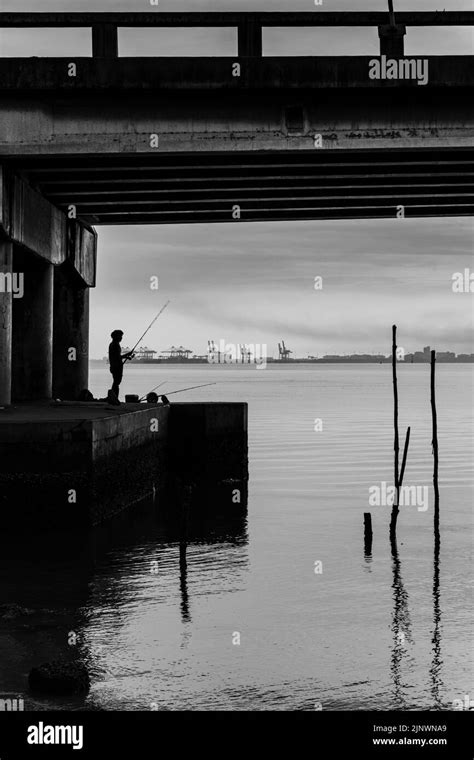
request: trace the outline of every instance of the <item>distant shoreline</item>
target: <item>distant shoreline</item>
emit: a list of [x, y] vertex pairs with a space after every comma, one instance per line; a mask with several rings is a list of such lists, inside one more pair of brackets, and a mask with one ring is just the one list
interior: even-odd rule
[[[348, 357], [342, 357], [335, 359], [290, 359], [284, 361], [272, 358], [265, 360], [269, 364], [274, 364], [282, 366], [287, 366], [305, 364], [332, 364], [336, 365], [341, 364], [351, 364], [355, 365], [366, 364], [391, 364], [391, 357], [377, 358], [368, 358], [352, 359]], [[128, 365], [148, 367], [152, 365], [167, 366], [167, 365], [191, 367], [198, 365], [208, 365], [212, 367], [221, 366], [253, 366], [255, 362], [228, 362], [212, 363], [205, 360], [165, 360], [144, 360], [128, 362]], [[468, 355], [464, 358], [463, 356], [453, 359], [438, 358], [436, 363], [451, 364], [474, 364], [474, 355]], [[413, 360], [398, 360], [397, 364], [429, 364], [429, 361]], [[108, 362], [103, 359], [90, 359], [89, 364], [108, 366]]]

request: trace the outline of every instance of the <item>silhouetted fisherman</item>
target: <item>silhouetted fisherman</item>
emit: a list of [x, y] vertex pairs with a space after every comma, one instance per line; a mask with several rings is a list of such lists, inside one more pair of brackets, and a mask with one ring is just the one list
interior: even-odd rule
[[113, 378], [112, 391], [118, 399], [119, 395], [119, 389], [123, 374], [123, 366], [126, 361], [134, 356], [133, 352], [130, 351], [122, 355], [120, 344], [124, 333], [120, 330], [115, 330], [111, 333], [112, 341], [109, 346], [109, 367]]

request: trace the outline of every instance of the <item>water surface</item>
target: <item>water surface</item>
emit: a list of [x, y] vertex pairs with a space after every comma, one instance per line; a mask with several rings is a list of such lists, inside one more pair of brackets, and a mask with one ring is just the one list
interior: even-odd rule
[[[429, 507], [423, 512], [412, 506], [401, 509], [398, 531], [398, 561], [393, 561], [388, 540], [389, 506], [368, 507], [369, 486], [393, 481], [392, 392], [390, 365], [314, 365], [253, 367], [128, 365], [122, 393], [144, 393], [165, 379], [164, 392], [217, 379], [218, 385], [169, 399], [249, 402], [249, 487], [248, 520], [237, 526], [220, 526], [187, 546], [185, 563], [178, 546], [146, 513], [129, 515], [123, 526], [108, 529], [86, 545], [80, 538], [29, 542], [5, 541], [1, 557], [3, 602], [20, 604], [20, 609], [0, 608], [0, 631], [2, 695], [25, 693], [27, 710], [45, 707], [120, 710], [296, 710], [433, 709], [452, 709], [452, 701], [473, 693], [471, 634], [473, 456], [472, 365], [437, 366], [441, 507], [441, 547], [438, 563], [434, 563], [429, 365], [399, 365], [400, 429], [412, 428], [405, 484], [429, 486]], [[93, 684], [87, 699], [48, 701], [28, 697], [24, 681], [31, 665], [69, 652], [68, 633], [72, 631], [93, 672]], [[373, 557], [363, 557], [363, 513], [371, 510], [374, 530]], [[103, 396], [111, 382], [106, 366], [91, 369], [91, 391]], [[316, 419], [322, 420], [322, 430], [315, 431]]]

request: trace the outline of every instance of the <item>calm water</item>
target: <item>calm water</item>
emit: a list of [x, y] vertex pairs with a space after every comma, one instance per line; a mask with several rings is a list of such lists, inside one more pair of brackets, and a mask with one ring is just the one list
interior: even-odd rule
[[[427, 512], [410, 506], [401, 509], [398, 531], [399, 565], [393, 566], [388, 541], [389, 506], [368, 507], [369, 486], [392, 481], [392, 391], [389, 365], [268, 367], [265, 371], [249, 367], [127, 367], [123, 392], [144, 393], [163, 379], [165, 391], [218, 379], [218, 385], [178, 396], [174, 400], [248, 400], [250, 471], [248, 521], [241, 531], [228, 536], [224, 530], [187, 547], [187, 577], [180, 570], [178, 545], [166, 542], [159, 528], [145, 518], [85, 546], [79, 541], [34, 542], [34, 546], [7, 542], [0, 553], [2, 602], [21, 606], [0, 610], [1, 696], [25, 693], [27, 709], [55, 708], [194, 710], [312, 710], [320, 704], [324, 710], [451, 708], [452, 700], [474, 694], [471, 633], [473, 458], [472, 365], [439, 365], [437, 378], [440, 453], [441, 543], [438, 579], [434, 579], [431, 434], [428, 365], [399, 366], [401, 432], [410, 423], [412, 432], [405, 484], [430, 486]], [[54, 702], [28, 698], [24, 678], [33, 664], [68, 653], [68, 632], [77, 634], [77, 645], [92, 667], [93, 685], [88, 698]], [[363, 512], [371, 509], [375, 536], [372, 558], [363, 558]], [[101, 396], [111, 384], [106, 366], [91, 370], [91, 390]], [[316, 418], [322, 419], [323, 431], [314, 431]], [[315, 573], [315, 562], [322, 562], [322, 573]]]

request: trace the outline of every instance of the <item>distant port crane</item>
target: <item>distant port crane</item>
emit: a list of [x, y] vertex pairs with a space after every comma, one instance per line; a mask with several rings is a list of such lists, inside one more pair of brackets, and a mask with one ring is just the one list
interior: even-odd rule
[[241, 352], [241, 359], [243, 364], [245, 363], [249, 363], [250, 365], [251, 361], [252, 353], [247, 346], [247, 345], [243, 344], [240, 348]]
[[281, 343], [282, 344], [278, 343], [279, 355], [279, 360], [282, 361], [288, 361], [290, 357], [290, 354], [294, 353], [291, 350], [287, 349], [285, 345], [284, 341], [283, 339]]
[[208, 361], [212, 361], [211, 357], [215, 357], [216, 353], [217, 355], [217, 360], [219, 364], [221, 360], [221, 353], [218, 349], [216, 344], [214, 340], [208, 340]]
[[168, 356], [168, 358], [173, 359], [188, 359], [191, 354], [193, 353], [192, 350], [186, 349], [182, 346], [177, 347], [173, 346], [169, 349], [161, 352], [163, 356]]

